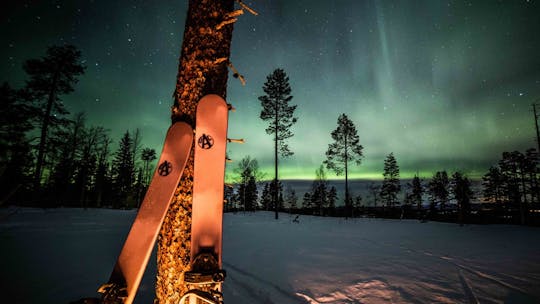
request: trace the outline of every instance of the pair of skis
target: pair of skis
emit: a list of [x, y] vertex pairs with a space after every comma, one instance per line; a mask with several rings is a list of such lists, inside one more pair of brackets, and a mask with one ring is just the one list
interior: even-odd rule
[[225, 277], [221, 262], [223, 195], [226, 145], [227, 139], [227, 122], [229, 106], [219, 95], [207, 95], [200, 100], [197, 106], [195, 137], [192, 129], [186, 122], [176, 122], [168, 130], [159, 162], [144, 199], [119, 256], [108, 283], [99, 288], [103, 303], [118, 303], [129, 304], [133, 302], [134, 298], [169, 206], [186, 164], [193, 143], [195, 144], [191, 244], [191, 271], [185, 273], [184, 280], [190, 290], [180, 299], [180, 304], [188, 303], [192, 304], [201, 302], [211, 304], [222, 303], [221, 285]]

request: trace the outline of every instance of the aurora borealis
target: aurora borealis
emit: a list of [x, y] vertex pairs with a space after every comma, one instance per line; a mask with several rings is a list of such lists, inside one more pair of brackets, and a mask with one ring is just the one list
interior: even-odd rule
[[[346, 113], [356, 125], [364, 151], [363, 164], [351, 170], [353, 178], [381, 178], [384, 157], [393, 151], [404, 178], [417, 172], [426, 177], [438, 170], [460, 170], [474, 177], [480, 176], [499, 159], [502, 152], [536, 147], [532, 104], [540, 98], [540, 6], [537, 1], [275, 1], [244, 1], [260, 14], [240, 16], [233, 33], [231, 62], [246, 77], [247, 85], [242, 87], [237, 79], [230, 77], [228, 99], [236, 108], [229, 121], [229, 136], [246, 138], [246, 145], [229, 145], [229, 157], [238, 160], [247, 155], [256, 158], [264, 170], [270, 172], [273, 165], [272, 138], [265, 133], [266, 124], [258, 118], [261, 108], [257, 97], [263, 94], [262, 87], [267, 75], [277, 68], [283, 68], [289, 76], [299, 121], [293, 128], [295, 136], [288, 141], [295, 155], [281, 162], [280, 173], [282, 179], [313, 179], [315, 170], [322, 162], [339, 114]], [[48, 45], [70, 43], [80, 48], [87, 68], [74, 93], [61, 97], [71, 113], [86, 111], [88, 125], [100, 125], [109, 129], [116, 141], [125, 130], [141, 129], [144, 145], [160, 150], [163, 136], [170, 122], [169, 116], [188, 1], [84, 1], [8, 1], [2, 10], [1, 80], [20, 88], [26, 79], [21, 65], [25, 60], [43, 56]]]

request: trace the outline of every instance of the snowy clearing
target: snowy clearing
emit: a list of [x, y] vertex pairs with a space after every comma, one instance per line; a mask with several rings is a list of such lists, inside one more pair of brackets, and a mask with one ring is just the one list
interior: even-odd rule
[[[321, 218], [302, 215], [297, 225], [288, 214], [281, 214], [280, 221], [275, 221], [271, 212], [226, 214], [224, 225], [224, 267], [229, 273], [224, 285], [225, 303], [472, 303], [540, 303], [540, 228], [499, 225], [470, 225], [462, 227], [456, 224], [402, 220]], [[0, 253], [1, 283], [5, 303], [68, 303], [83, 297], [96, 296], [95, 289], [107, 280], [136, 211], [93, 209], [53, 209], [49, 210], [8, 208], [0, 210], [0, 241], [3, 247]], [[135, 303], [152, 303], [155, 271], [155, 257], [152, 257]]]

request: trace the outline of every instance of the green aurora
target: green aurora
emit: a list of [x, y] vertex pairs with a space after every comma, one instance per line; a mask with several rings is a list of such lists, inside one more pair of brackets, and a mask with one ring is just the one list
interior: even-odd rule
[[[540, 6], [538, 1], [283, 1], [244, 1], [259, 12], [259, 16], [243, 15], [234, 26], [231, 61], [247, 80], [246, 87], [230, 77], [228, 99], [238, 110], [230, 114], [229, 137], [247, 139], [244, 145], [229, 144], [229, 157], [238, 160], [248, 155], [257, 159], [267, 178], [272, 178], [273, 167], [272, 138], [265, 133], [266, 125], [258, 118], [261, 108], [257, 97], [263, 94], [262, 87], [267, 75], [279, 66], [289, 75], [299, 120], [293, 128], [295, 135], [289, 142], [294, 154], [291, 158], [280, 161], [280, 179], [312, 179], [323, 160], [339, 115], [345, 112], [356, 124], [364, 152], [363, 164], [351, 168], [351, 178], [381, 179], [384, 157], [394, 151], [404, 179], [418, 174], [428, 178], [437, 170], [462, 171], [476, 179], [501, 157], [503, 151], [523, 150], [536, 146], [534, 124], [531, 104], [540, 97]], [[25, 60], [42, 56], [49, 44], [74, 43], [81, 49], [87, 70], [73, 94], [61, 97], [71, 112], [86, 111], [88, 125], [100, 125], [109, 129], [116, 141], [125, 130], [142, 129], [143, 144], [159, 151], [167, 127], [187, 6], [187, 1], [160, 1], [160, 5], [145, 1], [95, 1], [44, 1], [30, 5], [17, 1], [9, 1], [3, 14], [1, 33], [3, 38], [1, 67], [3, 79], [20, 88], [26, 79], [21, 66]], [[232, 178], [233, 163], [228, 166], [227, 177]]]

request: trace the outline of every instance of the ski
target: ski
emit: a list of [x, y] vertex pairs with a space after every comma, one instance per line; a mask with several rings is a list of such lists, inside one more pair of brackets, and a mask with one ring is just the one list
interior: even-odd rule
[[189, 156], [193, 140], [193, 129], [185, 122], [176, 122], [168, 129], [161, 155], [156, 169], [143, 201], [132, 226], [107, 284], [102, 285], [99, 290], [102, 295], [102, 303], [119, 303], [128, 304], [132, 303], [135, 296], [169, 206]]
[[221, 285], [225, 278], [225, 272], [222, 268], [222, 229], [223, 207], [224, 181], [226, 154], [227, 132], [227, 123], [229, 107], [225, 101], [218, 95], [207, 95], [198, 102], [196, 116], [194, 167], [193, 202], [192, 211], [191, 242], [191, 254], [190, 258], [191, 270], [184, 274], [184, 279], [189, 290], [180, 300], [180, 304], [189, 303], [207, 303], [211, 304], [222, 303]]

